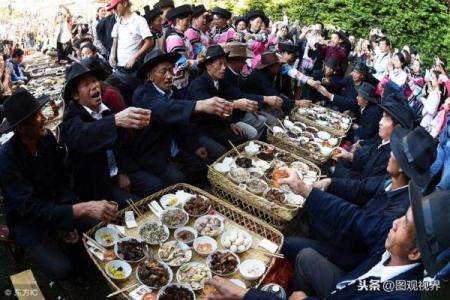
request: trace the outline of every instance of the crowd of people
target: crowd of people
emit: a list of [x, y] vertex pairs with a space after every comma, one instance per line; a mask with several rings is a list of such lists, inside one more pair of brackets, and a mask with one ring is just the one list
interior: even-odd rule
[[[62, 96], [66, 104], [59, 141], [45, 127], [45, 118], [39, 110], [50, 100], [47, 96], [36, 98], [23, 87], [30, 77], [21, 66], [25, 51], [10, 41], [3, 41], [0, 65], [0, 92], [3, 102], [0, 134], [13, 130], [14, 136], [0, 148], [0, 188], [5, 200], [7, 224], [14, 238], [71, 297], [77, 297], [71, 258], [59, 243], [77, 244], [80, 234], [100, 221], [112, 221], [131, 198], [134, 202], [173, 184], [187, 182], [202, 187], [207, 186], [207, 167], [230, 149], [230, 140], [235, 146], [250, 140], [266, 140], [267, 125], [274, 125], [295, 108], [308, 107], [313, 103], [350, 115], [354, 121], [344, 141], [333, 153], [334, 165], [330, 170], [330, 177], [309, 185], [305, 185], [294, 170], [285, 169], [290, 176], [280, 181], [306, 199], [304, 209], [308, 217], [309, 235], [286, 237], [282, 251], [295, 268], [295, 275], [289, 285], [290, 299], [392, 299], [421, 299], [421, 290], [370, 291], [359, 288], [361, 283], [393, 281], [422, 281], [425, 276], [439, 280], [450, 277], [448, 267], [450, 237], [448, 232], [450, 184], [450, 82], [444, 57], [435, 57], [431, 68], [424, 69], [421, 55], [412, 46], [396, 47], [380, 29], [372, 29], [367, 37], [355, 37], [341, 28], [318, 21], [303, 27], [285, 17], [276, 23], [261, 11], [250, 11], [244, 16], [233, 16], [231, 12], [218, 6], [208, 10], [202, 5], [174, 5], [173, 0], [161, 0], [153, 7], [146, 6], [142, 12], [134, 11], [130, 0], [112, 0], [108, 7], [98, 7], [96, 20], [90, 23], [81, 16], [74, 18], [66, 7], [61, 6], [55, 18], [55, 45], [58, 63], [67, 64], [66, 83]], [[211, 282], [219, 292], [215, 299], [277, 299], [273, 295], [254, 289], [244, 289], [216, 276]]]

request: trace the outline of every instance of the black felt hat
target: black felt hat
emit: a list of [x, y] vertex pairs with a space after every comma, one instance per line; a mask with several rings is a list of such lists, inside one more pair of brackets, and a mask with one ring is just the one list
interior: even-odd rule
[[192, 15], [193, 17], [197, 17], [206, 12], [207, 12], [206, 7], [205, 9], [204, 5], [196, 5], [194, 6], [193, 4], [192, 8], [193, 12]]
[[402, 127], [411, 129], [414, 127], [415, 117], [413, 110], [409, 106], [403, 102], [396, 99], [395, 96], [391, 94], [386, 97], [382, 98], [378, 104], [381, 109], [387, 113], [399, 123]]
[[203, 67], [206, 63], [214, 60], [221, 57], [228, 57], [228, 53], [224, 51], [224, 49], [219, 45], [212, 45], [207, 48], [205, 58], [199, 63], [199, 67]]
[[72, 96], [71, 94], [73, 87], [77, 80], [86, 75], [90, 74], [94, 75], [97, 79], [101, 80], [103, 76], [102, 70], [98, 69], [90, 69], [84, 65], [79, 63], [75, 63], [66, 69], [66, 83], [64, 87], [63, 95], [63, 99], [67, 101], [71, 100]]
[[221, 17], [226, 19], [230, 19], [232, 15], [231, 12], [225, 9], [219, 7], [215, 7], [211, 10], [211, 14], [213, 15], [217, 15]]
[[155, 19], [162, 14], [162, 9], [161, 11], [160, 7], [156, 7], [151, 10], [150, 11], [150, 7], [147, 5], [145, 6], [144, 7], [144, 17], [148, 23], [151, 23]]
[[4, 133], [11, 130], [31, 116], [36, 112], [42, 108], [50, 99], [49, 95], [44, 95], [36, 99], [29, 91], [23, 88], [18, 88], [12, 95], [5, 100], [3, 107], [4, 119], [0, 126], [0, 133]]
[[300, 52], [300, 47], [297, 45], [293, 43], [285, 42], [281, 42], [277, 44], [280, 51], [283, 51], [291, 53], [296, 53], [298, 56], [299, 50]]
[[358, 94], [360, 95], [366, 100], [372, 103], [378, 103], [378, 101], [375, 92], [375, 88], [372, 84], [365, 82], [363, 82], [359, 87], [357, 90]]
[[247, 13], [245, 17], [246, 17], [248, 23], [249, 22], [255, 18], [260, 17], [263, 23], [266, 17], [266, 16], [264, 12], [259, 10], [255, 10]]
[[173, 7], [175, 7], [174, 2], [173, 0], [160, 0], [160, 1], [156, 3], [153, 7], [154, 8], [159, 7], [161, 9], [167, 7], [175, 8]]
[[163, 62], [169, 62], [173, 64], [182, 56], [178, 53], [165, 53], [160, 49], [155, 49], [150, 52], [145, 56], [143, 65], [141, 66], [137, 72], [137, 77], [142, 79], [146, 79], [146, 74], [153, 68], [159, 64]]
[[166, 17], [169, 20], [174, 20], [177, 18], [183, 19], [193, 14], [192, 6], [188, 4], [186, 4], [174, 8], [167, 12]]

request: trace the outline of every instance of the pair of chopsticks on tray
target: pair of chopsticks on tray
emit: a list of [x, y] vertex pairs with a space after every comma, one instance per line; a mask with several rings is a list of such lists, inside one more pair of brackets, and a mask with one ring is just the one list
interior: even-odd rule
[[136, 214], [137, 216], [142, 218], [143, 216], [144, 218], [144, 215], [139, 209], [135, 203], [134, 204], [133, 200], [129, 199], [125, 201], [127, 202], [127, 203], [130, 207]]
[[116, 291], [106, 296], [106, 298], [109, 298], [119, 294], [127, 291], [133, 288], [136, 288], [141, 284], [138, 282], [135, 283], [130, 285]]
[[252, 247], [252, 249], [264, 255], [271, 257], [283, 259], [285, 258], [283, 254], [277, 253], [273, 253], [266, 250], [255, 247]]
[[99, 248], [97, 249], [103, 252], [105, 252], [108, 250], [102, 246], [95, 240], [90, 237], [85, 233], [83, 233], [83, 237], [94, 244], [96, 248]]

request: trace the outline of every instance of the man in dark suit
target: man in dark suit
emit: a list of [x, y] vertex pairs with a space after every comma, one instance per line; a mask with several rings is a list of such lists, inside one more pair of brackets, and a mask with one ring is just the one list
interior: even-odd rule
[[360, 113], [357, 119], [357, 122], [352, 124], [352, 130], [349, 137], [353, 140], [355, 144], [359, 139], [366, 140], [375, 138], [378, 132], [378, 125], [382, 117], [382, 111], [377, 104], [378, 101], [375, 94], [375, 87], [367, 82], [361, 84], [358, 90], [357, 102], [360, 109]]
[[[383, 111], [383, 115], [379, 123], [379, 138], [375, 141], [361, 147], [353, 152], [349, 152], [342, 148], [338, 147], [334, 152], [333, 156], [337, 161], [334, 173], [332, 178], [365, 178], [373, 176], [386, 175], [386, 168], [390, 153], [390, 140], [393, 129], [400, 126], [404, 128], [413, 128], [414, 122], [414, 114], [411, 109], [397, 100], [392, 96], [388, 96], [378, 104]], [[361, 145], [365, 142], [360, 142]]]
[[[146, 55], [144, 65], [138, 70], [138, 77], [146, 80], [134, 93], [132, 102], [134, 106], [152, 110], [152, 121], [149, 126], [137, 133], [133, 145], [132, 155], [136, 160], [140, 167], [159, 176], [166, 185], [188, 181], [193, 182], [203, 179], [206, 171], [206, 165], [210, 163], [215, 159], [199, 141], [199, 131], [192, 123], [200, 114], [217, 115], [230, 114], [232, 110], [231, 104], [221, 98], [213, 97], [198, 101], [179, 100], [174, 96], [173, 85], [173, 70], [175, 62], [179, 59], [180, 55], [176, 53], [164, 54], [161, 50], [157, 49]], [[173, 162], [180, 162], [182, 165], [181, 170], [174, 166]]]
[[77, 243], [80, 234], [96, 224], [100, 220], [108, 222], [114, 219], [118, 215], [117, 206], [111, 204], [104, 200], [79, 202], [70, 189], [70, 180], [64, 164], [65, 151], [58, 144], [54, 136], [44, 126], [46, 120], [40, 110], [51, 99], [47, 96], [36, 99], [26, 89], [17, 89], [4, 105], [5, 120], [0, 126], [0, 134], [12, 130], [15, 135], [0, 148], [0, 187], [5, 200], [6, 220], [11, 235], [44, 270], [47, 275], [61, 285], [68, 293], [75, 292], [75, 285], [73, 281], [73, 269], [69, 257], [60, 243]]
[[116, 22], [116, 17], [115, 13], [111, 13], [110, 15], [100, 20], [100, 21], [95, 29], [93, 29], [97, 31], [97, 36], [100, 41], [105, 48], [107, 52], [107, 54], [105, 58], [108, 60], [111, 52], [111, 48], [113, 44], [113, 39], [111, 35], [114, 26]]
[[[421, 289], [402, 287], [396, 283], [413, 281], [419, 285], [423, 284], [424, 266], [430, 277], [445, 271], [449, 260], [444, 255], [450, 245], [450, 236], [448, 232], [450, 204], [448, 200], [450, 192], [441, 192], [422, 198], [419, 188], [413, 183], [409, 185], [411, 206], [405, 213], [394, 221], [384, 216], [361, 212], [353, 205], [339, 200], [321, 197], [322, 192], [304, 184], [299, 180], [295, 171], [290, 170], [290, 177], [281, 181], [290, 185], [293, 190], [307, 197], [304, 207], [313, 210], [316, 216], [325, 220], [339, 232], [354, 235], [363, 241], [371, 250], [369, 256], [351, 272], [345, 273], [315, 250], [308, 248], [301, 251], [296, 258], [296, 268], [294, 282], [295, 291], [289, 299], [327, 299], [331, 300], [346, 299], [363, 299], [367, 300], [390, 299], [421, 299]], [[275, 295], [255, 289], [247, 289], [239, 287], [219, 277], [215, 277], [210, 283], [218, 290], [217, 299], [236, 299], [253, 300], [260, 299], [275, 300], [279, 298]], [[432, 282], [439, 286], [440, 282]]]
[[102, 102], [100, 84], [96, 70], [91, 70], [80, 64], [73, 64], [68, 71], [66, 78], [66, 84], [63, 96], [66, 101], [70, 101], [66, 109], [62, 126], [62, 133], [64, 140], [68, 147], [73, 169], [75, 190], [80, 199], [110, 199], [116, 201], [120, 207], [125, 207], [128, 199], [138, 200], [162, 188], [162, 183], [160, 179], [139, 169], [138, 165], [130, 157], [122, 146], [125, 142], [128, 131], [120, 129], [125, 128], [140, 129], [148, 125], [150, 114], [148, 110], [132, 107], [115, 114]]

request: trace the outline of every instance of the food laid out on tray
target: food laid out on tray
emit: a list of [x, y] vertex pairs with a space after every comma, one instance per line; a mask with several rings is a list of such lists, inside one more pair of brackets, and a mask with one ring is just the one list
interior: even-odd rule
[[[260, 251], [279, 252], [283, 237], [279, 232], [249, 215], [245, 214], [229, 204], [199, 190], [195, 194], [189, 190], [189, 197], [183, 194], [184, 199], [179, 203], [182, 208], [169, 207], [157, 214], [153, 211], [145, 208], [150, 206], [149, 202], [140, 205], [139, 209], [143, 215], [136, 215], [137, 226], [133, 228], [127, 227], [123, 238], [110, 239], [110, 236], [115, 236], [113, 226], [95, 228], [89, 234], [93, 236], [108, 234], [105, 238], [114, 245], [115, 260], [105, 261], [105, 254], [101, 257], [93, 254], [92, 247], [96, 247], [94, 239], [85, 241], [85, 246], [93, 259], [107, 278], [111, 280], [110, 284], [117, 290], [135, 284], [135, 289], [124, 292], [122, 296], [128, 299], [143, 299], [131, 297], [146, 286], [155, 299], [206, 299], [207, 295], [205, 284], [214, 274], [236, 280], [243, 286], [255, 286], [274, 262], [274, 257], [265, 255]], [[183, 212], [187, 217], [186, 206], [187, 202], [189, 212], [200, 215], [199, 217], [189, 217], [184, 227], [169, 228], [162, 219], [166, 211]], [[177, 225], [185, 222], [176, 214]], [[241, 268], [241, 260], [247, 263]], [[257, 252], [252, 247], [261, 247]], [[120, 213], [124, 215], [130, 208]], [[255, 262], [249, 265], [248, 260]], [[257, 262], [262, 264], [262, 269]], [[227, 210], [233, 212], [227, 214]]]
[[[213, 188], [214, 192], [249, 213], [280, 229], [285, 228], [299, 213], [305, 199], [291, 191], [287, 185], [280, 185], [280, 179], [288, 175], [282, 172], [282, 167], [289, 167], [295, 169], [299, 177], [306, 183], [310, 185], [322, 178], [320, 168], [314, 163], [273, 145], [258, 141], [251, 141], [238, 146], [226, 153], [210, 166], [208, 173], [208, 178]], [[247, 158], [244, 169], [242, 162], [243, 157]]]
[[323, 107], [318, 105], [313, 105], [308, 108], [298, 108], [294, 110], [291, 114], [291, 119], [297, 121], [301, 121], [322, 129], [329, 132], [339, 136], [345, 135], [349, 131], [351, 127], [352, 121], [351, 117], [341, 113], [328, 108]]

